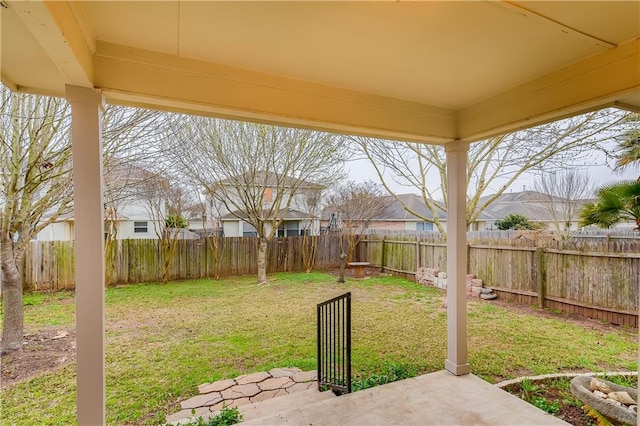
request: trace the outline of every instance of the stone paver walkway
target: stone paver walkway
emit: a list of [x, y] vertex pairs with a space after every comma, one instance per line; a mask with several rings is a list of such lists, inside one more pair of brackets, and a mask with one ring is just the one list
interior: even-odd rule
[[206, 383], [198, 386], [199, 395], [181, 402], [182, 410], [174, 414], [167, 416], [166, 421], [172, 423], [191, 418], [208, 417], [225, 406], [234, 407], [257, 402], [272, 398], [306, 390], [317, 385], [317, 371], [304, 372], [296, 367], [291, 368], [276, 368], [266, 372], [259, 372], [240, 376], [233, 379], [228, 379], [210, 383]]

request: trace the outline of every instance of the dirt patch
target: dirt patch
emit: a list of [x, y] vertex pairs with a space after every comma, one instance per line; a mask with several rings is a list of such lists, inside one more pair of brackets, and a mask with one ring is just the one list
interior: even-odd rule
[[[483, 301], [484, 303], [488, 303], [510, 309], [510, 310], [529, 315], [534, 315], [539, 317], [554, 318], [561, 319], [580, 326], [580, 327], [593, 330], [606, 331], [620, 330], [626, 327], [605, 322], [604, 322], [575, 314], [560, 312], [555, 312], [548, 309], [542, 309], [535, 306], [517, 304], [499, 299]], [[477, 298], [473, 298], [473, 300], [480, 300]]]
[[[556, 408], [552, 414], [570, 424], [576, 426], [597, 426], [597, 422], [592, 418], [590, 418], [582, 408], [580, 402], [574, 399], [569, 391], [562, 391], [556, 387], [552, 386], [549, 381], [540, 381], [535, 384], [535, 390], [528, 394], [519, 384], [507, 386], [504, 390], [542, 409], [556, 406]], [[534, 404], [535, 399], [538, 403]]]
[[[370, 266], [368, 267], [363, 267], [365, 277], [373, 277], [381, 275], [379, 267], [374, 267]], [[344, 273], [345, 277], [353, 278], [355, 273], [355, 268], [347, 267]], [[326, 271], [333, 276], [338, 277], [340, 274], [340, 268], [336, 268]]]
[[25, 335], [23, 348], [3, 353], [1, 359], [1, 389], [7, 389], [20, 382], [48, 373], [54, 372], [75, 361], [76, 357], [76, 336], [74, 330], [60, 329], [53, 330], [42, 330], [37, 333]]

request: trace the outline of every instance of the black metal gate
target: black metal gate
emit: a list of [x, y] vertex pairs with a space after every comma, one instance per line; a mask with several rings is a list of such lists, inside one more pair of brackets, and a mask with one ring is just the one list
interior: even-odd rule
[[345, 294], [321, 303], [317, 305], [317, 328], [318, 386], [321, 391], [325, 386], [339, 394], [351, 393], [351, 292]]

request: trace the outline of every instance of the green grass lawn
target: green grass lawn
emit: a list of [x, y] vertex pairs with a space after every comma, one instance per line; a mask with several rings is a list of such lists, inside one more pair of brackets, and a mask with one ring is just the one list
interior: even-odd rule
[[[362, 379], [382, 372], [391, 363], [421, 373], [442, 370], [446, 352], [446, 311], [442, 306], [444, 295], [440, 290], [424, 287], [399, 277], [380, 277], [338, 284], [332, 276], [321, 273], [305, 274], [276, 274], [266, 286], [255, 285], [255, 277], [243, 277], [214, 281], [208, 279], [158, 284], [144, 284], [108, 289], [106, 293], [107, 339], [106, 360], [107, 420], [109, 424], [160, 424], [165, 415], [179, 410], [179, 401], [195, 395], [198, 384], [277, 367], [295, 366], [305, 370], [315, 369], [315, 304], [348, 291], [352, 292], [353, 314], [353, 369], [355, 377]], [[595, 371], [637, 370], [637, 331], [618, 328], [607, 330], [582, 326], [563, 320], [561, 316], [538, 316], [473, 300], [468, 306], [469, 358], [473, 373], [492, 382], [524, 375], [587, 369]], [[70, 365], [59, 371], [24, 382], [2, 392], [2, 424], [66, 424], [75, 422], [75, 365]], [[48, 327], [56, 329], [73, 328], [75, 307], [72, 293], [28, 296], [25, 300], [25, 332], [32, 332]]]

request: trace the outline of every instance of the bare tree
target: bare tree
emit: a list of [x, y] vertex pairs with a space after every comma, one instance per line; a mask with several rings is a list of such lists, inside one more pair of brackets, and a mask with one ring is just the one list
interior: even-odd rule
[[[473, 223], [487, 207], [525, 173], [554, 172], [591, 163], [594, 150], [601, 150], [604, 142], [608, 141], [615, 133], [628, 126], [627, 113], [614, 109], [606, 109], [512, 133], [472, 144], [469, 151], [467, 175], [468, 192], [466, 219], [468, 224]], [[425, 221], [433, 223], [441, 234], [446, 234], [437, 214], [439, 210], [447, 211], [447, 196], [446, 155], [443, 147], [418, 143], [386, 141], [353, 136], [356, 150], [370, 160], [376, 171], [380, 180], [389, 193], [394, 194], [389, 185], [392, 180], [413, 190], [418, 190], [432, 214], [428, 217], [412, 210], [400, 197], [396, 197], [406, 210]], [[480, 198], [490, 192], [494, 193], [490, 197]], [[390, 179], [386, 172], [393, 174]]]
[[0, 87], [0, 175], [2, 190], [0, 197], [0, 261], [2, 276], [2, 291], [4, 314], [2, 333], [2, 351], [16, 349], [22, 347], [23, 327], [23, 292], [20, 265], [29, 242], [40, 231], [70, 209], [72, 197], [71, 172], [71, 147], [69, 141], [70, 109], [63, 99], [41, 97], [12, 93], [8, 89]]
[[178, 241], [182, 229], [188, 225], [185, 217], [186, 207], [192, 204], [188, 192], [177, 183], [172, 182], [163, 175], [156, 172], [145, 171], [146, 177], [139, 184], [139, 191], [138, 195], [143, 201], [152, 221], [154, 231], [158, 239], [162, 261], [162, 279], [164, 284], [169, 281], [169, 269], [175, 257]]
[[108, 105], [103, 115], [103, 162], [105, 221], [105, 282], [109, 283], [115, 267], [115, 260], [119, 246], [117, 242], [123, 210], [132, 203], [138, 201], [138, 192], [145, 180], [154, 175], [149, 173], [144, 173], [144, 168], [154, 168], [162, 157], [162, 139], [167, 136], [165, 123], [171, 116], [157, 111]]
[[333, 135], [306, 130], [285, 128], [259, 124], [185, 116], [175, 123], [174, 133], [178, 147], [172, 151], [174, 162], [180, 165], [182, 172], [206, 188], [208, 194], [234, 216], [254, 227], [259, 239], [258, 264], [258, 283], [267, 283], [266, 262], [267, 242], [273, 238], [297, 194], [310, 188], [327, 185], [342, 177], [341, 139]]
[[549, 173], [543, 174], [537, 177], [534, 184], [535, 189], [540, 193], [543, 201], [542, 205], [549, 215], [551, 219], [554, 233], [561, 239], [568, 239], [575, 234], [578, 228], [572, 227], [572, 223], [579, 219], [579, 213], [585, 200], [593, 195], [594, 191], [594, 186], [589, 175], [583, 172], [575, 170], [570, 170], [565, 172]]
[[[202, 242], [206, 244], [207, 254], [205, 258], [206, 265], [204, 270], [209, 271], [209, 266], [208, 262], [212, 261], [213, 273], [213, 278], [219, 279], [219, 274], [220, 260], [218, 256], [219, 250], [219, 239], [222, 235], [222, 230], [220, 220], [220, 213], [214, 204], [213, 200], [207, 199], [206, 194], [201, 191], [200, 188], [192, 188], [190, 192], [192, 201], [191, 205], [186, 207], [190, 215], [189, 220], [195, 219], [197, 221], [201, 221], [201, 227], [197, 230], [201, 234]], [[189, 222], [189, 229], [196, 229]]]
[[[383, 196], [383, 190], [382, 186], [371, 181], [359, 183], [353, 181], [349, 181], [336, 187], [327, 197], [325, 210], [331, 213], [337, 220], [338, 230], [341, 237], [341, 277], [340, 282], [344, 282], [343, 274], [345, 263], [352, 261], [354, 257], [355, 249], [363, 232], [367, 229], [371, 221], [376, 218], [383, 218], [390, 205], [391, 198]], [[344, 241], [346, 237], [348, 248], [344, 254]]]
[[[2, 351], [22, 347], [23, 323], [23, 283], [20, 268], [27, 245], [39, 232], [59, 218], [61, 214], [72, 211], [72, 191], [70, 127], [70, 108], [64, 99], [14, 93], [0, 85], [0, 259], [4, 318], [2, 330]], [[103, 115], [105, 123], [103, 145], [106, 170], [113, 159], [120, 156], [126, 157], [124, 148], [130, 145], [133, 138], [140, 144], [147, 140], [140, 135], [150, 129], [157, 129], [158, 122], [152, 125], [148, 122], [159, 117], [160, 113], [148, 111], [109, 107]], [[130, 152], [144, 152], [140, 145], [134, 145]]]
[[319, 224], [314, 223], [320, 214], [321, 200], [321, 191], [316, 189], [311, 189], [302, 194], [304, 210], [310, 219], [303, 227], [302, 232], [303, 232], [302, 253], [303, 263], [305, 267], [305, 272], [309, 273], [314, 266], [317, 252]]

